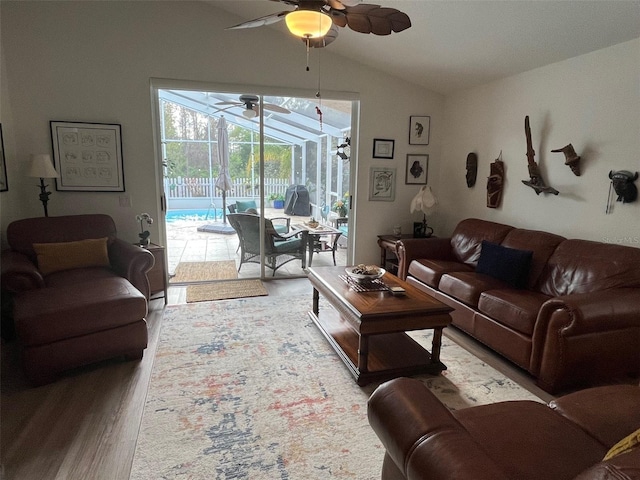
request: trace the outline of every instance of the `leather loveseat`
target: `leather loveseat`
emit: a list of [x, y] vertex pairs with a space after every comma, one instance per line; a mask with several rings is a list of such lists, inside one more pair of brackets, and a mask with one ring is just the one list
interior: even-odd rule
[[381, 476], [383, 480], [640, 480], [640, 448], [632, 448], [640, 432], [640, 387], [633, 385], [602, 386], [579, 391], [554, 400], [548, 405], [532, 401], [507, 401], [450, 411], [418, 379], [398, 378], [381, 385], [373, 393], [368, 404], [368, 421], [386, 449]]
[[640, 372], [640, 248], [584, 240], [568, 239], [552, 233], [522, 229], [478, 219], [467, 219], [459, 222], [450, 238], [405, 239], [398, 243], [399, 276], [455, 309], [451, 314], [453, 324], [533, 375], [541, 388], [552, 393], [571, 387], [586, 386], [628, 375], [637, 376]]
[[141, 358], [147, 345], [147, 328], [145, 319], [150, 289], [146, 274], [154, 265], [154, 257], [149, 251], [117, 238], [114, 220], [108, 215], [93, 214], [68, 216], [31, 218], [12, 222], [7, 229], [7, 240], [11, 250], [2, 251], [1, 268], [1, 282], [3, 291], [13, 296], [13, 317], [17, 339], [21, 345], [25, 373], [34, 384], [42, 384], [54, 380], [59, 373], [68, 369], [122, 355], [128, 358]]

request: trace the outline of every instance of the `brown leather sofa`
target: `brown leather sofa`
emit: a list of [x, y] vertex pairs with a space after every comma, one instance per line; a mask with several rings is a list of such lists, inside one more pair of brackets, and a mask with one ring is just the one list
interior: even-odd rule
[[34, 384], [41, 384], [52, 381], [62, 372], [68, 369], [122, 355], [128, 358], [141, 358], [147, 345], [147, 328], [145, 319], [150, 289], [146, 274], [154, 265], [154, 257], [149, 251], [117, 238], [115, 223], [109, 215], [93, 214], [69, 216], [30, 218], [12, 222], [7, 229], [7, 240], [11, 250], [2, 251], [1, 266], [1, 288], [13, 296], [13, 319], [18, 340], [22, 348], [25, 373]]
[[[638, 376], [640, 370], [640, 248], [582, 240], [571, 240], [551, 233], [523, 229], [478, 219], [467, 219], [459, 222], [450, 238], [405, 239], [398, 243], [399, 277], [432, 295], [455, 309], [451, 314], [453, 325], [474, 337], [533, 375], [540, 387], [551, 393], [572, 387], [591, 386], [601, 381], [628, 375]], [[529, 252], [529, 263], [519, 285], [501, 275], [487, 274], [486, 267], [479, 273], [483, 250], [489, 246], [518, 254]], [[507, 256], [506, 260], [496, 256], [496, 268], [508, 267], [519, 262]]]
[[605, 456], [611, 447], [640, 428], [640, 387], [633, 385], [619, 385], [591, 388], [560, 397], [547, 405], [531, 401], [510, 401], [450, 411], [418, 379], [398, 378], [381, 385], [373, 393], [368, 404], [368, 421], [386, 448], [381, 479], [386, 480], [619, 480], [640, 479], [640, 447], [604, 461]]

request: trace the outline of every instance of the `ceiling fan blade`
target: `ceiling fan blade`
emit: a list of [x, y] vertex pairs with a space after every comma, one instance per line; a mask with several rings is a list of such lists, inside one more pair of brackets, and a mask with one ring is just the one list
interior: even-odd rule
[[344, 3], [339, 0], [326, 0], [326, 2], [332, 9], [339, 10], [343, 10], [346, 8], [345, 7]]
[[226, 28], [226, 30], [238, 29], [253, 28], [269, 25], [276, 23], [284, 18], [291, 11], [285, 11], [261, 17]]
[[412, 25], [408, 16], [404, 13], [392, 8], [380, 7], [379, 5], [365, 4], [360, 4], [356, 6], [347, 8], [344, 13], [346, 18], [347, 24], [351, 29], [360, 33], [372, 33], [376, 35], [388, 35], [392, 32], [399, 32], [408, 28]]
[[331, 17], [334, 24], [340, 27], [346, 27], [347, 25], [347, 19], [344, 10], [338, 10], [332, 9], [330, 12], [330, 17]]
[[353, 7], [359, 4], [360, 4], [361, 0], [340, 0], [340, 4], [341, 3], [346, 7]]
[[277, 105], [271, 104], [265, 103], [267, 104], [263, 104], [264, 111], [265, 110], [269, 110], [271, 111], [286, 114], [292, 113], [287, 109], [283, 107]]

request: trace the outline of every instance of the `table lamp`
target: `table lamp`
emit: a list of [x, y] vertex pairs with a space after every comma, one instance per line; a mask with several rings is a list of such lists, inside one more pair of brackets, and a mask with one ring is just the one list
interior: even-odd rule
[[[414, 228], [414, 236], [420, 236], [422, 237], [429, 236], [433, 233], [433, 229], [427, 226], [426, 214], [430, 212], [432, 208], [436, 206], [438, 202], [430, 187], [425, 185], [421, 187], [421, 188], [414, 198], [412, 199], [410, 207], [410, 212], [420, 211], [423, 212], [423, 220], [421, 228], [419, 232]], [[427, 235], [427, 230], [430, 229], [429, 235]]]
[[35, 154], [31, 156], [31, 163], [28, 172], [28, 177], [33, 177], [40, 178], [40, 192], [39, 199], [43, 204], [45, 217], [48, 217], [48, 212], [47, 208], [48, 198], [51, 193], [45, 189], [49, 186], [44, 183], [44, 178], [59, 178], [59, 175], [55, 169], [52, 162], [50, 154]]

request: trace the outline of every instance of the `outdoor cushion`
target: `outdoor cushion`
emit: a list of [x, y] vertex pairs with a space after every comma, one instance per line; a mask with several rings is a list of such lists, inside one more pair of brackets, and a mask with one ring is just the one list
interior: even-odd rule
[[249, 200], [251, 201], [236, 201], [236, 211], [239, 212], [244, 212], [248, 210], [249, 209], [257, 209], [257, 206], [255, 201], [253, 200]]

